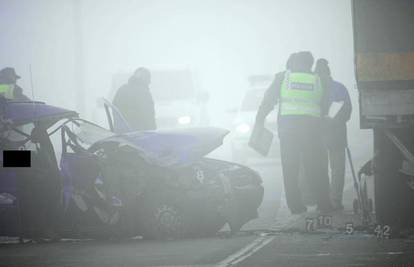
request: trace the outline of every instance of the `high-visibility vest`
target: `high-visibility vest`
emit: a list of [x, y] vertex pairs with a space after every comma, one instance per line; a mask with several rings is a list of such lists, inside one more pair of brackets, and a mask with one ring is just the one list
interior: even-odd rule
[[280, 105], [279, 114], [280, 116], [291, 115], [302, 115], [316, 117], [321, 117], [321, 102], [323, 94], [323, 90], [319, 76], [310, 73], [286, 72], [284, 80], [281, 87], [280, 98]]
[[3, 95], [5, 98], [12, 99], [14, 98], [13, 89], [14, 89], [12, 85], [6, 84], [0, 84], [0, 95]]

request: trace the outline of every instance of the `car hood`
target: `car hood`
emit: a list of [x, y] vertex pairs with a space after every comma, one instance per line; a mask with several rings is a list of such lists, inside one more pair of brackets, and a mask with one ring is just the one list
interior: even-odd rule
[[1, 112], [5, 120], [10, 120], [13, 125], [17, 126], [33, 122], [38, 122], [42, 121], [47, 122], [49, 127], [61, 119], [68, 118], [76, 117], [79, 115], [74, 111], [73, 111], [53, 106], [40, 102], [11, 102], [5, 101], [0, 104]]
[[164, 167], [180, 167], [192, 164], [222, 145], [224, 137], [230, 132], [225, 129], [210, 127], [205, 128], [191, 128], [136, 132], [128, 133], [107, 138], [100, 141], [95, 144], [106, 142], [116, 142], [121, 146], [126, 145], [136, 148], [147, 161], [153, 164]]

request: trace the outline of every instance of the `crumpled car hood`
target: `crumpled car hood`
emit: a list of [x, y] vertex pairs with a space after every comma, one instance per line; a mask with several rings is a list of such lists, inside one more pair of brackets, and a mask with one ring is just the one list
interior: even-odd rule
[[60, 120], [66, 118], [76, 117], [79, 115], [74, 111], [73, 111], [53, 106], [45, 104], [41, 102], [5, 102], [1, 104], [1, 112], [5, 120], [12, 120], [13, 125], [17, 126], [32, 122], [47, 121], [51, 125]]
[[153, 164], [164, 167], [179, 167], [192, 164], [200, 159], [218, 147], [222, 145], [224, 137], [230, 132], [225, 129], [210, 127], [204, 128], [192, 128], [164, 130], [136, 132], [128, 133], [107, 138], [96, 143], [94, 145], [107, 142], [115, 142], [122, 146], [126, 145], [136, 148], [147, 161]]

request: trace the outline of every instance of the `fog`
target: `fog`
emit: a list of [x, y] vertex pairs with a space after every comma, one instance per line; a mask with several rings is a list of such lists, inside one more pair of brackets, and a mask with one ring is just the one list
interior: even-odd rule
[[353, 102], [354, 110], [349, 129], [352, 148], [359, 149], [370, 155], [370, 133], [359, 130], [358, 102], [354, 76], [351, 2], [338, 0], [290, 1], [262, 0], [211, 0], [205, 1], [183, 0], [124, 0], [120, 1], [100, 0], [75, 0], [71, 1], [43, 0], [0, 0], [0, 30], [1, 36], [0, 67], [13, 66], [22, 78], [19, 83], [27, 95], [41, 101], [79, 111], [82, 117], [96, 121], [101, 119], [96, 103], [98, 97], [112, 98], [113, 76], [120, 73], [130, 73], [140, 66], [146, 66], [150, 69], [177, 68], [189, 69], [194, 75], [198, 89], [209, 92], [210, 98], [208, 105], [210, 124], [230, 128], [227, 110], [238, 106], [248, 87], [247, 76], [254, 74], [273, 74], [283, 69], [290, 53], [302, 50], [311, 50], [315, 58], [323, 57], [329, 59], [334, 79], [344, 83], [350, 92]]

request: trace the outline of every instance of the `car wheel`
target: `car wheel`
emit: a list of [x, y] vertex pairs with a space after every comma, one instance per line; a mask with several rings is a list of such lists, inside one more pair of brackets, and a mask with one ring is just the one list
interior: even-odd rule
[[140, 203], [143, 211], [142, 218], [139, 218], [142, 222], [143, 229], [142, 230], [143, 237], [146, 239], [174, 239], [182, 237], [184, 230], [184, 221], [183, 208], [177, 203], [178, 195], [164, 192], [145, 198], [144, 203]]

